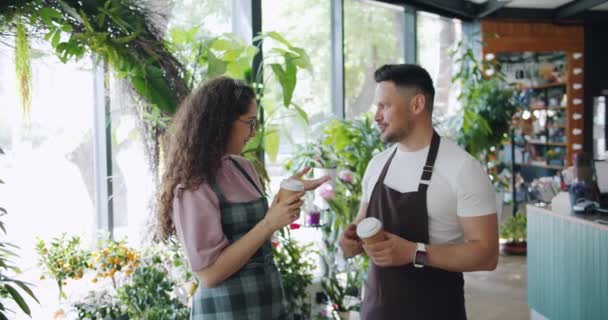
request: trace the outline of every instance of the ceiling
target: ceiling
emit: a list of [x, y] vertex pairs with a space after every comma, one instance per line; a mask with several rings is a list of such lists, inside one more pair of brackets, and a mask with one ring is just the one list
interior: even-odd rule
[[409, 5], [418, 9], [467, 20], [471, 20], [489, 17], [535, 20], [550, 20], [555, 22], [608, 21], [608, 0], [379, 0], [382, 2], [403, 5]]
[[[514, 0], [505, 5], [505, 7], [514, 8], [540, 9], [555, 9], [563, 5], [565, 5], [571, 2], [577, 2], [570, 0]], [[591, 8], [591, 10], [608, 10], [608, 2], [599, 5]], [[487, 2], [489, 0], [469, 0], [472, 2], [480, 4]]]

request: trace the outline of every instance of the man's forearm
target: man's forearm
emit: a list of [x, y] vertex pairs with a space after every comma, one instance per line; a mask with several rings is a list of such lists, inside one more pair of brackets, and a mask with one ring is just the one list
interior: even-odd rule
[[498, 260], [498, 244], [484, 244], [480, 241], [470, 241], [460, 244], [426, 245], [427, 255], [427, 265], [449, 271], [458, 272], [466, 272], [488, 270], [495, 270]]

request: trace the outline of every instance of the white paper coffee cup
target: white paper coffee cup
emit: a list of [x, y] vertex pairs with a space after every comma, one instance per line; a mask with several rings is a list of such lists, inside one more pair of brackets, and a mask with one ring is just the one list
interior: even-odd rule
[[372, 217], [368, 217], [359, 222], [356, 230], [357, 236], [367, 244], [369, 244], [384, 240], [386, 239], [383, 229], [382, 223], [379, 219]]
[[302, 192], [304, 191], [304, 185], [302, 181], [295, 179], [290, 178], [282, 181], [280, 185], [279, 195], [279, 199], [284, 199], [295, 193]]

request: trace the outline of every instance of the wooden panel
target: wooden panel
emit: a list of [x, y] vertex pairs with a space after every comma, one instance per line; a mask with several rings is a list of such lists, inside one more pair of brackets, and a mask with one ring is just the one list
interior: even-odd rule
[[552, 214], [546, 214], [543, 209], [528, 206], [528, 226], [527, 230], [528, 250], [528, 302], [531, 308], [552, 320], [561, 320], [608, 319], [608, 273], [606, 269], [608, 262], [608, 255], [605, 250], [608, 246], [608, 230], [588, 223], [580, 223], [566, 217]]
[[[582, 152], [583, 135], [573, 135], [573, 129], [583, 130], [584, 106], [581, 102], [578, 106], [573, 104], [574, 99], [584, 100], [584, 77], [583, 73], [575, 75], [573, 71], [576, 68], [584, 69], [584, 27], [580, 25], [559, 25], [547, 23], [484, 19], [481, 23], [484, 45], [483, 49], [484, 53], [514, 52], [523, 52], [527, 51], [536, 52], [562, 51], [567, 53], [568, 57], [567, 84], [567, 91], [568, 99], [566, 133], [567, 140], [566, 165], [572, 165], [574, 154]], [[581, 114], [583, 118], [576, 120], [572, 119], [575, 112]], [[580, 83], [583, 88], [577, 89], [573, 88], [574, 83]], [[579, 151], [573, 148], [574, 144], [581, 145]], [[579, 59], [573, 58], [575, 53]]]

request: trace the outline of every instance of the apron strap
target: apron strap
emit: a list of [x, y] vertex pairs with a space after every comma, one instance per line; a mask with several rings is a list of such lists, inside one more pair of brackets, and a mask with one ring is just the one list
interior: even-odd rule
[[[265, 196], [260, 190], [254, 181], [238, 161], [237, 161], [231, 157], [229, 157], [229, 158], [236, 167], [263, 197]], [[214, 191], [220, 201], [220, 203], [226, 203], [228, 202], [222, 190], [221, 190], [216, 182], [211, 186], [213, 191]]]
[[435, 162], [438, 152], [440, 141], [440, 137], [434, 129], [432, 139], [426, 161], [425, 165], [424, 165], [419, 187], [419, 190], [424, 191], [427, 189], [431, 179]]
[[261, 196], [265, 196], [264, 193], [260, 190], [256, 184], [253, 179], [242, 166], [239, 162], [231, 157], [229, 157], [229, 158], [237, 168], [245, 177], [254, 187], [260, 194]]

